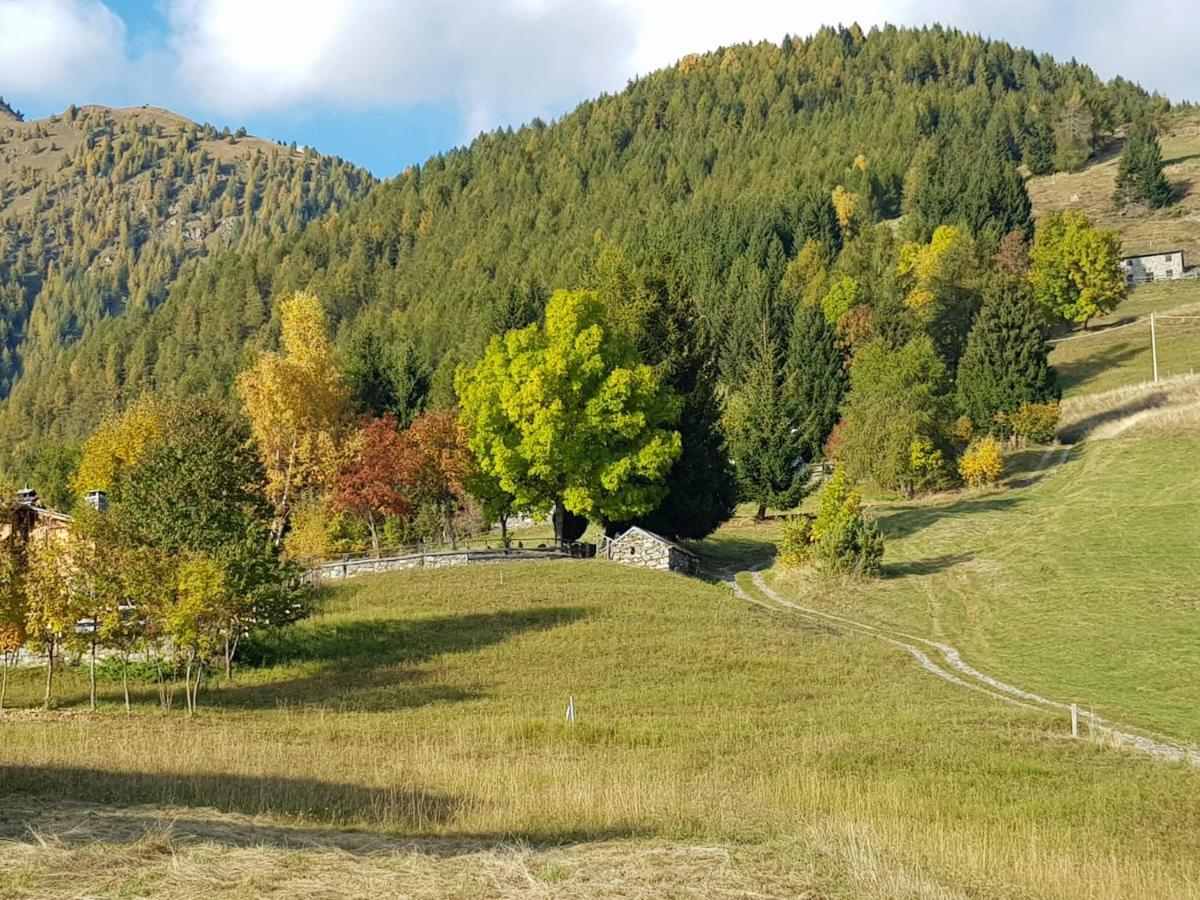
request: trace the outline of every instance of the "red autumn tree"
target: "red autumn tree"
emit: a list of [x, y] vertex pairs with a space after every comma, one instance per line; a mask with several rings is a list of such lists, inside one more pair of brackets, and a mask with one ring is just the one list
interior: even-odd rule
[[407, 443], [399, 432], [395, 415], [388, 413], [382, 417], [366, 420], [357, 435], [356, 450], [338, 474], [330, 502], [333, 509], [361, 517], [368, 524], [373, 550], [377, 555], [380, 550], [378, 529], [383, 519], [389, 516], [409, 516], [414, 509], [407, 492], [409, 466]]
[[442, 512], [446, 537], [455, 549], [457, 541], [454, 523], [454, 514], [465, 493], [464, 483], [470, 470], [471, 456], [455, 410], [436, 411], [427, 412], [415, 418], [409, 428], [400, 435], [403, 444], [404, 466], [404, 480], [410, 500], [417, 505], [433, 504]]

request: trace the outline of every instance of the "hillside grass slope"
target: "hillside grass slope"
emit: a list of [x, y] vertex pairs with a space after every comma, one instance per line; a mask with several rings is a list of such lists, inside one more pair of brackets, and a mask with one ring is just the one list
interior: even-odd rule
[[[206, 691], [204, 712], [194, 721], [148, 712], [149, 688], [132, 717], [119, 712], [117, 685], [107, 687], [101, 714], [75, 712], [87, 695], [82, 671], [66, 684], [60, 711], [4, 713], [0, 891], [6, 896], [184, 895], [249, 896], [278, 884], [338, 897], [358, 886], [482, 896], [732, 895], [741, 890], [776, 896], [1185, 896], [1200, 878], [1200, 780], [1179, 769], [1071, 740], [1061, 718], [993, 703], [927, 676], [906, 655], [849, 633], [811, 627], [732, 597], [728, 587], [590, 561], [389, 574], [330, 591], [320, 614], [254, 649], [261, 666], [240, 671], [234, 685]], [[34, 703], [38, 674], [21, 674], [15, 699]], [[577, 724], [562, 720], [568, 695], [576, 699]], [[742, 535], [743, 551], [760, 555], [769, 547]]]

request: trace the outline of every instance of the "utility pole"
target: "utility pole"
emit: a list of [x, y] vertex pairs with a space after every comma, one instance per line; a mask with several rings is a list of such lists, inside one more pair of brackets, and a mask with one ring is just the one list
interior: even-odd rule
[[1159, 378], [1156, 339], [1156, 330], [1155, 315], [1152, 311], [1150, 318], [1151, 342], [1153, 371], [1153, 380], [1155, 384], [1159, 383]]

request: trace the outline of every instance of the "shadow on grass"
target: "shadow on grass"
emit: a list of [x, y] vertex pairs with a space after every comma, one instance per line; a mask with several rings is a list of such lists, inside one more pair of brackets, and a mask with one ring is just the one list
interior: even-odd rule
[[161, 773], [111, 771], [65, 766], [0, 765], [0, 795], [5, 796], [5, 812], [0, 818], [0, 830], [11, 832], [23, 823], [12, 823], [16, 796], [47, 802], [68, 801], [88, 807], [128, 807], [138, 805], [202, 808], [227, 814], [295, 816], [325, 822], [363, 821], [387, 827], [402, 828], [443, 825], [452, 821], [462, 803], [448, 796], [405, 787], [379, 788], [302, 778], [252, 776], [229, 773]]
[[945, 504], [900, 508], [879, 516], [876, 520], [888, 539], [906, 538], [947, 517], [970, 516], [981, 512], [1010, 510], [1023, 502], [1023, 497], [1008, 495], [991, 495], [974, 498], [964, 498]]
[[[549, 846], [652, 835], [654, 829], [637, 827], [538, 828], [502, 833], [455, 832], [453, 837], [418, 837], [435, 831], [442, 833], [474, 802], [413, 788], [380, 788], [302, 778], [267, 777], [222, 773], [157, 773], [106, 771], [64, 766], [0, 765], [0, 795], [6, 799], [0, 815], [0, 840], [49, 840], [72, 847], [97, 843], [130, 844], [149, 838], [171, 844], [202, 842], [232, 847], [271, 847], [363, 853], [408, 851], [446, 857], [487, 850], [516, 841]], [[314, 824], [290, 826], [257, 817], [291, 817]]]
[[908, 576], [922, 576], [935, 574], [949, 569], [955, 566], [972, 560], [975, 555], [968, 553], [946, 554], [931, 558], [900, 563], [884, 564], [881, 575], [886, 578], [900, 578]]
[[688, 546], [701, 558], [701, 578], [711, 582], [723, 581], [735, 572], [756, 568], [765, 568], [773, 562], [776, 554], [775, 541], [765, 533], [762, 537], [726, 535], [722, 534], [700, 542], [693, 542]]
[[[585, 608], [558, 606], [492, 613], [468, 614], [419, 620], [361, 620], [342, 622], [306, 622], [259, 638], [246, 647], [242, 660], [242, 682], [204, 693], [201, 704], [221, 708], [273, 708], [279, 706], [331, 706], [369, 711], [389, 710], [433, 703], [461, 701], [479, 697], [479, 692], [445, 685], [428, 685], [418, 664], [445, 654], [469, 652], [492, 645], [526, 632], [541, 631], [578, 621], [587, 614]], [[270, 677], [271, 672], [246, 671], [247, 666], [259, 668], [293, 665], [303, 667], [304, 675], [276, 680], [254, 682], [259, 675]]]
[[1135, 358], [1144, 351], [1145, 347], [1129, 344], [1119, 344], [1079, 360], [1055, 363], [1055, 368], [1061, 388], [1066, 392], [1100, 375], [1109, 369], [1117, 367]]
[[1073, 423], [1060, 431], [1060, 438], [1067, 443], [1076, 443], [1101, 426], [1141, 412], [1161, 407], [1168, 402], [1167, 393], [1160, 391], [1155, 391], [1146, 395], [1108, 409], [1100, 411]]

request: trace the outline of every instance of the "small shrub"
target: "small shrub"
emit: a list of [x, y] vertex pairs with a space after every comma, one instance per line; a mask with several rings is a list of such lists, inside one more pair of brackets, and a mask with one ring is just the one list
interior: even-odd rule
[[934, 445], [933, 441], [925, 437], [918, 437], [909, 444], [909, 473], [911, 480], [906, 487], [906, 495], [920, 491], [937, 489], [947, 482], [947, 468], [943, 451]]
[[1055, 437], [1060, 416], [1060, 405], [1056, 400], [1045, 403], [1024, 403], [1008, 417], [1008, 423], [1014, 435], [1025, 441], [1033, 443], [1050, 443]]
[[985, 485], [993, 486], [1003, 474], [1004, 465], [1003, 452], [999, 441], [989, 435], [974, 440], [967, 448], [960, 459], [958, 465], [959, 473], [968, 486], [977, 487]]
[[783, 524], [781, 536], [778, 543], [778, 558], [783, 564], [791, 566], [800, 565], [808, 561], [811, 554], [813, 516], [805, 514], [788, 517]]
[[863, 512], [860, 492], [852, 488], [844, 467], [838, 466], [821, 495], [818, 513], [810, 527], [810, 552], [820, 569], [831, 574], [852, 575], [866, 577], [879, 573], [883, 553], [883, 537], [877, 526], [866, 518]]

